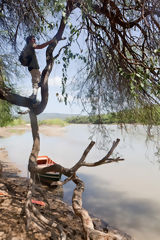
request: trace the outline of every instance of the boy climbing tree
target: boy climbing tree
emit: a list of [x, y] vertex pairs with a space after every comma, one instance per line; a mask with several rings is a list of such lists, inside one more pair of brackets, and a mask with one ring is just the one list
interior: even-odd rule
[[40, 87], [40, 82], [41, 74], [39, 70], [39, 66], [37, 58], [35, 51], [35, 49], [42, 49], [55, 41], [53, 39], [37, 46], [35, 36], [31, 35], [26, 38], [26, 44], [20, 55], [19, 59], [22, 65], [27, 66], [32, 78], [32, 84], [33, 92], [31, 96], [29, 97], [31, 98], [33, 103], [36, 103], [36, 99], [38, 90], [39, 85]]

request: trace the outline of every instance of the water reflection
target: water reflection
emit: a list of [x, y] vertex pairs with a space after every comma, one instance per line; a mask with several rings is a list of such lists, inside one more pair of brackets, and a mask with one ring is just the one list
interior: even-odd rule
[[[150, 239], [159, 240], [160, 228], [159, 229], [160, 213], [160, 205], [153, 201], [143, 198], [139, 199], [132, 197], [128, 196], [127, 192], [115, 191], [112, 187], [112, 183], [103, 181], [94, 176], [88, 176], [80, 173], [79, 177], [85, 181], [86, 188], [83, 197], [83, 207], [87, 209], [90, 213], [98, 217], [103, 219], [108, 222], [112, 225], [117, 227], [135, 237], [135, 239], [140, 240]], [[71, 183], [64, 187], [65, 190], [64, 199], [71, 204], [72, 191], [75, 186]]]

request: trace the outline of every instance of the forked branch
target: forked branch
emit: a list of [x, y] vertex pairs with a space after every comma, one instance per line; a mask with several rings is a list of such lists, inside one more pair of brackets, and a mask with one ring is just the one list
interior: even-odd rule
[[37, 120], [36, 116], [33, 111], [30, 114], [33, 139], [33, 146], [29, 161], [29, 168], [31, 175], [30, 184], [27, 201], [26, 202], [26, 213], [28, 221], [28, 228], [31, 222], [37, 223], [42, 222], [41, 227], [43, 226], [50, 227], [53, 231], [53, 228], [58, 230], [64, 236], [65, 234], [61, 226], [58, 226], [55, 221], [51, 221], [44, 217], [33, 205], [31, 201], [32, 193], [35, 185], [34, 181], [34, 176], [38, 173], [44, 173], [49, 171], [58, 172], [68, 177], [62, 182], [61, 181], [57, 182], [57, 185], [63, 185], [72, 180], [76, 185], [76, 186], [73, 192], [72, 201], [72, 206], [76, 215], [80, 217], [84, 230], [85, 240], [107, 240], [122, 239], [120, 236], [112, 233], [106, 233], [99, 231], [95, 229], [91, 218], [86, 210], [82, 206], [82, 194], [84, 190], [84, 184], [82, 180], [77, 176], [77, 172], [80, 167], [84, 166], [88, 167], [92, 167], [113, 162], [116, 162], [124, 160], [119, 157], [115, 158], [110, 158], [120, 141], [119, 139], [114, 141], [110, 149], [104, 158], [93, 163], [87, 163], [85, 160], [88, 154], [94, 145], [96, 143], [92, 141], [87, 147], [83, 153], [79, 161], [71, 168], [66, 168], [59, 164], [55, 164], [51, 166], [40, 169], [36, 166], [36, 157], [38, 156], [39, 148], [39, 134]]

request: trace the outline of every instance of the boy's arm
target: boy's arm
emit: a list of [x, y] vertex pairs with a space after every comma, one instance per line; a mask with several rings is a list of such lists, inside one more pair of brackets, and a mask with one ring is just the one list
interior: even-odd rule
[[33, 45], [34, 49], [43, 49], [44, 48], [55, 41], [55, 39], [53, 39], [51, 40], [46, 42], [42, 44], [38, 45], [34, 44], [36, 45]]

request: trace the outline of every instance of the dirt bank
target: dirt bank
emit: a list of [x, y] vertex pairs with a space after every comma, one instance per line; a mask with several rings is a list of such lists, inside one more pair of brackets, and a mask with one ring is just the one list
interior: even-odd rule
[[16, 166], [16, 165], [9, 160], [8, 153], [5, 148], [0, 148], [0, 177], [13, 177], [17, 176], [20, 172], [20, 171]]
[[[23, 126], [9, 127], [0, 127], [0, 137], [2, 138], [6, 138], [16, 134], [16, 135], [20, 135], [25, 133], [26, 131], [30, 131], [31, 129], [29, 124], [27, 124]], [[39, 132], [44, 135], [49, 136], [62, 136], [65, 132], [65, 128], [60, 126], [54, 125], [50, 126], [46, 125], [40, 125], [39, 128]]]

